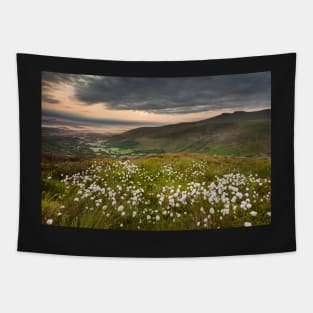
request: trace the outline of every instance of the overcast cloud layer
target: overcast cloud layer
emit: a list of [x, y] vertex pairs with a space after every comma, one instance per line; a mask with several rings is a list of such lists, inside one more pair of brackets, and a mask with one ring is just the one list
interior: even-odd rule
[[211, 111], [225, 109], [254, 109], [269, 108], [271, 104], [271, 77], [270, 72], [264, 72], [245, 74], [194, 77], [172, 78], [152, 78], [118, 77], [65, 74], [46, 72], [42, 72], [42, 100], [54, 105], [59, 102], [54, 93], [56, 86], [60, 84], [67, 84], [73, 86], [74, 90], [74, 99], [84, 105], [91, 105], [97, 103], [102, 103], [107, 109], [122, 110], [134, 110], [152, 112], [162, 114], [175, 114]]

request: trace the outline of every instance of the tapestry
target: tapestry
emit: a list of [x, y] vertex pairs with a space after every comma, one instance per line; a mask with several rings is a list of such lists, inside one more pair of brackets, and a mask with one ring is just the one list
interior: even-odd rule
[[21, 155], [20, 212], [18, 250], [23, 251], [92, 256], [166, 257], [211, 256], [295, 251], [293, 141], [294, 91], [296, 54], [289, 54], [231, 59], [192, 61], [102, 61], [21, 54], [17, 54], [20, 112], [20, 147]]

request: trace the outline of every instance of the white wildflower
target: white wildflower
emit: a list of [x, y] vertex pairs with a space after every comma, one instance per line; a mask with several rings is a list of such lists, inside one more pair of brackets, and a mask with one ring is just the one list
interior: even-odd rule
[[120, 212], [122, 212], [124, 210], [124, 206], [122, 205], [121, 205], [116, 209]]

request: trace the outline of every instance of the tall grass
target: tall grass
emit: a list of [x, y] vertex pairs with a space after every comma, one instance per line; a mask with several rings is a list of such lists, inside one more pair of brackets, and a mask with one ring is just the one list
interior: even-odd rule
[[42, 165], [42, 223], [62, 226], [107, 229], [140, 230], [177, 230], [206, 229], [263, 225], [269, 224], [271, 220], [271, 167], [269, 158], [248, 158], [198, 155], [199, 154], [164, 154], [140, 158], [116, 160], [112, 159], [60, 159], [56, 160], [44, 159]]

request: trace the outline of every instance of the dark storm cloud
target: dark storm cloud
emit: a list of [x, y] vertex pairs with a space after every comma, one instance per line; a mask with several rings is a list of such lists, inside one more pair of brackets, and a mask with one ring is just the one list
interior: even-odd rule
[[210, 110], [233, 109], [254, 109], [270, 107], [270, 89], [271, 81], [270, 72], [261, 72], [257, 73], [213, 76], [173, 78], [149, 78], [94, 76], [51, 73], [43, 74], [43, 89], [47, 92], [51, 89], [52, 85], [58, 83], [66, 83], [74, 86], [75, 97], [81, 104], [90, 105], [97, 103], [103, 103], [108, 109], [122, 110], [131, 109], [159, 113], [181, 113], [202, 112]]
[[50, 96], [47, 94], [43, 94], [42, 97], [42, 101], [52, 104], [58, 104], [59, 102], [59, 100]]

